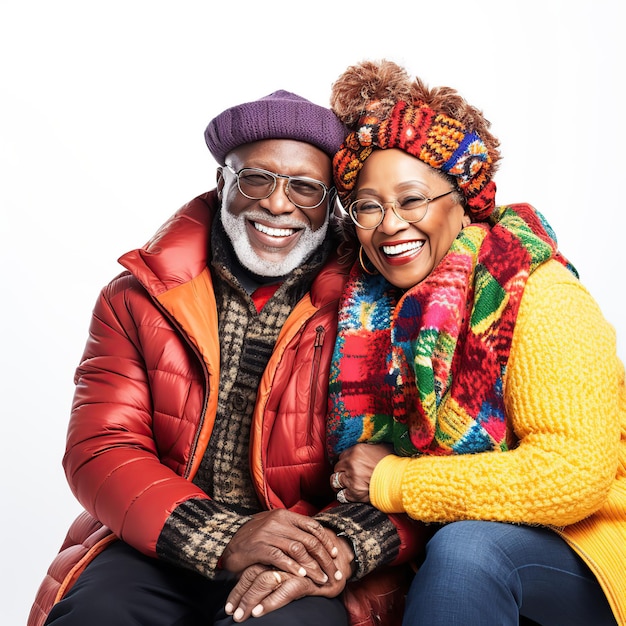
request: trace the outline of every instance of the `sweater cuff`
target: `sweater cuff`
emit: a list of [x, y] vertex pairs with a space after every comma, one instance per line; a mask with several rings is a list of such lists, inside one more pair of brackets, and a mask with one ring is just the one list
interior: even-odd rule
[[352, 542], [357, 569], [353, 575], [353, 579], [359, 579], [382, 565], [392, 562], [397, 558], [401, 543], [398, 530], [394, 524], [386, 515], [369, 504], [358, 503], [337, 504], [338, 505], [324, 510], [314, 516], [318, 522], [334, 531], [337, 535], [344, 536]]
[[171, 564], [198, 572], [207, 578], [217, 580], [231, 575], [221, 569], [221, 558], [223, 552], [232, 538], [242, 525], [252, 518], [248, 516], [244, 516], [215, 501], [207, 499], [190, 499], [180, 504], [169, 516], [158, 539], [156, 550], [158, 558]]
[[402, 485], [404, 472], [411, 458], [401, 458], [392, 454], [383, 458], [376, 466], [371, 477], [370, 484], [370, 499], [372, 504], [378, 509], [386, 513], [401, 513], [405, 512], [403, 502]]

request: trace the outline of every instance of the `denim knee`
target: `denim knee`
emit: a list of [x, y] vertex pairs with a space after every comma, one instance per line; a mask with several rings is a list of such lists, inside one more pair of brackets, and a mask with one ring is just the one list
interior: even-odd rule
[[427, 546], [427, 561], [436, 562], [439, 569], [444, 564], [445, 576], [455, 575], [464, 576], [468, 574], [476, 576], [482, 571], [490, 577], [497, 576], [500, 580], [504, 576], [508, 576], [512, 568], [510, 560], [506, 554], [508, 540], [501, 544], [499, 540], [502, 536], [506, 535], [507, 525], [496, 522], [472, 521], [462, 521], [451, 523], [444, 526], [434, 534]]

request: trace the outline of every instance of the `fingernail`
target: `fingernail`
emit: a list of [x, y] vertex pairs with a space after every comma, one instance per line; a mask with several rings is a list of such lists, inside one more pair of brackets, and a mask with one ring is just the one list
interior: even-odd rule
[[263, 613], [263, 606], [260, 604], [259, 603], [252, 611], [252, 615], [256, 617], [257, 617]]
[[337, 556], [338, 552], [338, 548], [336, 547], [337, 546], [333, 547], [331, 551], [331, 555], [334, 557]]
[[300, 567], [298, 571], [298, 574], [303, 577], [307, 575], [305, 568], [301, 567]]
[[323, 574], [323, 583], [326, 583], [328, 580], [328, 576], [325, 574]]
[[235, 611], [235, 612], [233, 616], [235, 620], [239, 620], [243, 617], [244, 613], [243, 609], [239, 608]]
[[343, 575], [341, 571], [337, 570], [334, 575], [334, 578], [337, 580], [341, 580], [343, 577]]
[[230, 602], [225, 605], [225, 612], [230, 615], [233, 613], [234, 607]]

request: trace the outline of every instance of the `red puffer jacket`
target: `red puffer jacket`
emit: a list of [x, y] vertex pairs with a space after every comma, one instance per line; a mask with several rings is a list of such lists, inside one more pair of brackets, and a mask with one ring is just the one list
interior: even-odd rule
[[[209, 497], [191, 482], [208, 444], [216, 411], [219, 374], [219, 343], [217, 339], [217, 312], [207, 263], [210, 225], [218, 200], [212, 191], [183, 206], [143, 248], [124, 255], [119, 261], [128, 269], [103, 289], [94, 311], [87, 345], [75, 378], [76, 388], [68, 434], [64, 465], [69, 484], [86, 511], [74, 522], [36, 597], [27, 625], [41, 626], [53, 604], [61, 599], [93, 557], [117, 536], [147, 555], [156, 556], [156, 544], [167, 518], [178, 505], [188, 499]], [[251, 434], [251, 471], [260, 500], [268, 509], [280, 507], [311, 515], [320, 509], [320, 493], [332, 500], [329, 484], [330, 471], [324, 449], [328, 370], [334, 344], [338, 300], [348, 269], [329, 262], [315, 280], [309, 294], [297, 304], [283, 328], [260, 385]], [[397, 519], [403, 548], [397, 562], [404, 561], [415, 545], [411, 524]]]

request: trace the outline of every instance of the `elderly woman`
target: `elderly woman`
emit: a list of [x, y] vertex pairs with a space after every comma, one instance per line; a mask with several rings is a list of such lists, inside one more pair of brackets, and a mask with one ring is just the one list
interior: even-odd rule
[[385, 61], [351, 66], [333, 86], [331, 105], [352, 131], [334, 160], [335, 184], [349, 215], [348, 241], [354, 244], [356, 262], [344, 292], [330, 384], [329, 453], [336, 462], [332, 483], [341, 502], [370, 502], [386, 513], [405, 513], [427, 524], [432, 533], [407, 598], [404, 626], [516, 624], [529, 619], [544, 626], [626, 624], [626, 398], [623, 367], [616, 354], [614, 331], [559, 251], [551, 230], [542, 217], [528, 205], [496, 206], [493, 176], [499, 159], [498, 144], [482, 114], [449, 88], [430, 89], [395, 64]]

